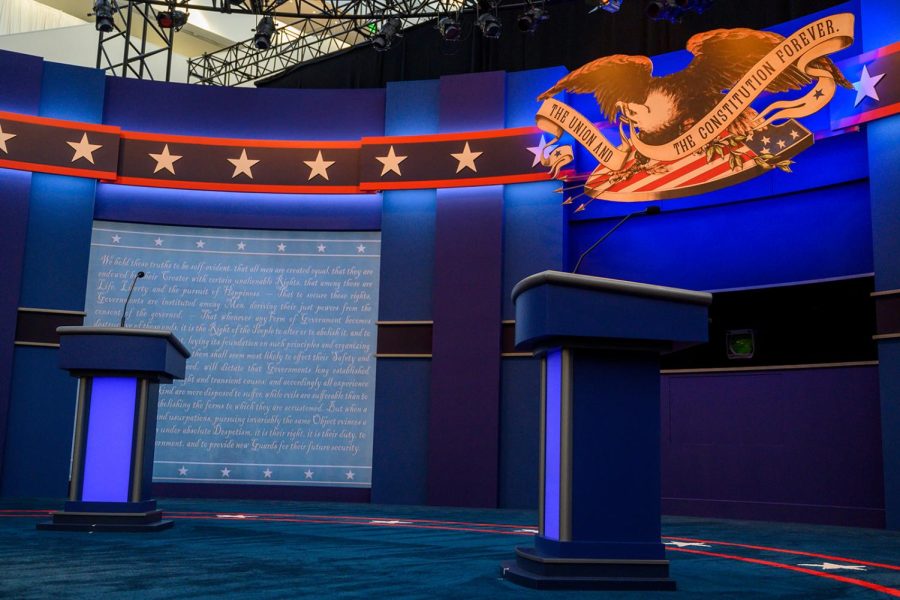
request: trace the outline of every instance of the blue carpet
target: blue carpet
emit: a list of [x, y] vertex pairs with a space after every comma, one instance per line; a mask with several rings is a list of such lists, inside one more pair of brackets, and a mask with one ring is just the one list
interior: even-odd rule
[[664, 541], [669, 543], [672, 576], [678, 581], [679, 592], [542, 592], [519, 587], [500, 578], [500, 562], [514, 558], [515, 545], [528, 545], [536, 519], [534, 512], [324, 503], [175, 500], [159, 501], [166, 517], [175, 519], [175, 528], [157, 534], [81, 533], [36, 531], [35, 524], [47, 518], [47, 510], [62, 508], [59, 501], [0, 501], [0, 598], [138, 598], [142, 599], [213, 598], [552, 598], [739, 598], [818, 599], [900, 597], [900, 533], [847, 528], [670, 517], [663, 520]]

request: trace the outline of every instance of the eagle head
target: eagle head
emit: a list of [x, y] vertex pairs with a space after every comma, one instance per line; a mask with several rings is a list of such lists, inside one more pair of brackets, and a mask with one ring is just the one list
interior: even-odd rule
[[646, 99], [642, 102], [624, 102], [621, 106], [623, 115], [628, 122], [643, 133], [652, 135], [663, 132], [674, 126], [681, 126], [677, 119], [680, 115], [679, 102], [677, 95], [663, 87], [656, 87], [649, 90]]

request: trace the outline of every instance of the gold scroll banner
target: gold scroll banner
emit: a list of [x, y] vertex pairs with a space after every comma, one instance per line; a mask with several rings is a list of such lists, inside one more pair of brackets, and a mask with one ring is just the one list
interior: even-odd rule
[[720, 103], [687, 132], [675, 140], [661, 145], [650, 145], [642, 143], [637, 135], [630, 139], [635, 149], [646, 157], [662, 161], [673, 161], [695, 152], [722, 133], [765, 89], [774, 80], [792, 64], [816, 80], [813, 89], [803, 97], [795, 100], [775, 102], [760, 113], [760, 125], [782, 119], [803, 117], [813, 113], [825, 106], [833, 96], [836, 85], [830, 72], [808, 66], [810, 62], [847, 47], [853, 43], [854, 17], [851, 13], [841, 13], [820, 19], [804, 27], [782, 41], [768, 54], [757, 62], [724, 96]]
[[[564, 103], [553, 99], [547, 99], [541, 106], [536, 116], [536, 123], [538, 128], [554, 136], [547, 146], [554, 144], [565, 131], [582, 144], [597, 160], [601, 164], [607, 166], [611, 169], [618, 170], [623, 167], [630, 153], [630, 149], [622, 150], [612, 145], [609, 141], [596, 127], [593, 123], [577, 111]], [[554, 161], [552, 156], [542, 158], [542, 165], [551, 167], [555, 175], [566, 163], [561, 164], [559, 160]], [[572, 154], [570, 147], [564, 146], [560, 150], [568, 156], [570, 162]]]

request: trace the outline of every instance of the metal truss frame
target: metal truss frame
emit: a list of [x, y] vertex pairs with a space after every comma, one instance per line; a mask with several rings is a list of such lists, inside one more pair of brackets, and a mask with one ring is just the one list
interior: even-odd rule
[[[171, 73], [172, 51], [175, 29], [163, 29], [157, 24], [158, 4], [172, 10], [177, 2], [153, 2], [145, 0], [121, 0], [117, 3], [112, 0], [117, 9], [113, 14], [113, 25], [114, 31], [109, 33], [99, 32], [96, 68], [125, 77], [131, 76], [141, 79], [156, 79], [148, 62], [151, 57], [165, 53], [165, 81], [169, 81]], [[148, 50], [148, 39], [161, 46]], [[121, 59], [116, 62], [113, 58], [121, 50]], [[110, 46], [115, 46], [115, 52], [110, 52]], [[186, 3], [179, 1], [179, 6]], [[137, 33], [138, 27], [140, 31], [139, 37]]]
[[[313, 60], [369, 41], [377, 32], [381, 23], [390, 18], [400, 18], [403, 29], [439, 17], [477, 8], [478, 0], [289, 0], [295, 12], [285, 11], [288, 1], [269, 0], [270, 14], [283, 18], [294, 18], [286, 25], [279, 27], [273, 35], [271, 48], [258, 51], [249, 40], [189, 60], [188, 82], [225, 86], [232, 86], [254, 81], [274, 74], [301, 63]], [[224, 9], [226, 4], [232, 12], [251, 12], [258, 0], [247, 0], [237, 5], [230, 4], [230, 0], [211, 0]]]

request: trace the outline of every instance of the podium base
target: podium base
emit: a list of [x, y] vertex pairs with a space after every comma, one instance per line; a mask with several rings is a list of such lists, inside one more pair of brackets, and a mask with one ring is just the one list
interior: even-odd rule
[[676, 582], [669, 577], [669, 560], [631, 560], [575, 558], [553, 558], [538, 555], [533, 548], [517, 547], [516, 552], [516, 560], [502, 563], [502, 576], [514, 583], [534, 589], [567, 590], [643, 590], [676, 591]]
[[120, 512], [83, 512], [61, 511], [52, 514], [52, 521], [37, 523], [37, 529], [42, 530], [71, 531], [133, 532], [155, 532], [171, 528], [175, 523], [171, 520], [162, 520], [162, 510], [128, 513]]

